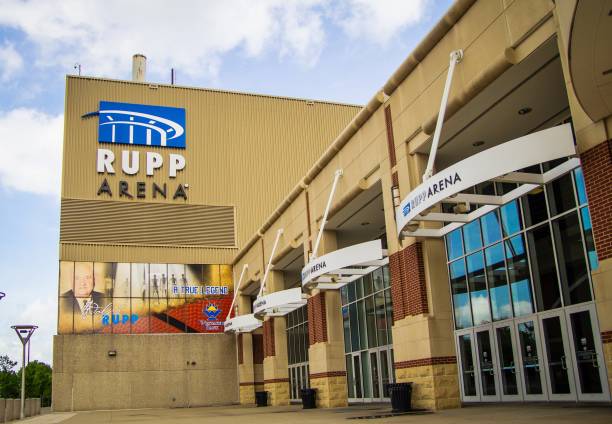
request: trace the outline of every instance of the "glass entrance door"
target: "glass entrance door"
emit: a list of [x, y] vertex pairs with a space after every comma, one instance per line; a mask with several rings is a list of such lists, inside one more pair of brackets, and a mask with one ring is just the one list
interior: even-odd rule
[[512, 322], [499, 323], [494, 325], [494, 333], [497, 350], [500, 386], [500, 395], [502, 400], [513, 401], [522, 400], [522, 394], [519, 363], [516, 348], [517, 344], [515, 340], [515, 336]]
[[574, 377], [564, 313], [558, 310], [557, 311], [549, 312], [543, 314], [539, 317], [544, 351], [545, 353], [544, 357], [549, 397], [552, 400], [576, 400], [576, 394], [574, 384]]
[[582, 401], [610, 401], [610, 396], [601, 343], [598, 337], [600, 333], [596, 317], [594, 304], [568, 308], [566, 311], [569, 328], [573, 361], [573, 370], [576, 377], [576, 388], [578, 399]]
[[547, 400], [547, 395], [545, 373], [543, 362], [542, 351], [538, 321], [533, 317], [515, 320], [516, 335], [516, 345], [518, 352], [518, 364], [520, 379], [522, 386], [523, 399], [528, 400]]
[[476, 377], [477, 370], [474, 345], [473, 341], [474, 339], [472, 330], [460, 331], [456, 333], [456, 341], [457, 354], [459, 358], [460, 379], [462, 400], [467, 402], [480, 401], [480, 392]]
[[481, 400], [486, 401], [495, 401], [499, 400], [499, 394], [497, 370], [497, 358], [491, 328], [492, 327], [488, 326], [481, 329], [475, 329], [474, 332], [478, 370], [479, 379], [481, 391]]

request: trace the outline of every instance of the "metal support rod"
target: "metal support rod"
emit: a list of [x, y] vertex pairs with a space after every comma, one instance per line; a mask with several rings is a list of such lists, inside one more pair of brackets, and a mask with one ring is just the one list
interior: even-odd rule
[[277, 232], [276, 238], [274, 243], [264, 275], [260, 286], [260, 290], [257, 297], [259, 298], [263, 293], [268, 275], [272, 265], [272, 261], [280, 238], [283, 232], [283, 229], [279, 229]]
[[234, 288], [234, 296], [227, 315], [226, 320], [230, 318], [233, 306], [237, 297], [240, 286], [246, 271], [248, 268], [248, 264], [244, 264], [243, 268], [240, 275], [239, 280], [237, 284]]
[[335, 171], [333, 182], [326, 207], [324, 212], [319, 230], [312, 253], [311, 260], [317, 257], [317, 253], [318, 249], [327, 220], [328, 215], [330, 210], [333, 198], [339, 179], [343, 174], [342, 168]]
[[427, 166], [422, 178], [424, 181], [430, 178], [433, 174], [433, 170], [440, 137], [450, 90], [455, 67], [455, 65], [461, 61], [463, 57], [463, 51], [461, 49], [451, 52], [449, 67], [443, 93], [435, 129], [432, 143], [428, 160]]
[[25, 360], [26, 354], [26, 345], [27, 343], [23, 344], [22, 345], [23, 349], [22, 354], [22, 363], [21, 396], [21, 402], [20, 415], [20, 419], [24, 419], [25, 417], [24, 411], [25, 397], [25, 372], [26, 362], [25, 364], [26, 358]]

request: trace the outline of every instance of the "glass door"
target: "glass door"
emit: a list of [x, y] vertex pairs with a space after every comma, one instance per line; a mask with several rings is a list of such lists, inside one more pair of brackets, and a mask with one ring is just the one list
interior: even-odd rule
[[473, 330], [457, 331], [456, 333], [457, 341], [456, 345], [457, 353], [459, 360], [460, 382], [462, 399], [465, 402], [475, 402], [480, 401], [480, 393], [476, 377], [476, 362], [474, 344]]
[[393, 382], [393, 373], [392, 364], [391, 353], [388, 347], [386, 348], [382, 348], [379, 352], [380, 364], [381, 386], [381, 391], [383, 400], [389, 400], [390, 397], [389, 393], [388, 384]]
[[582, 401], [610, 401], [610, 396], [604, 359], [599, 334], [600, 334], [595, 311], [595, 304], [582, 305], [565, 309], [569, 326], [573, 364], [573, 370], [576, 377], [577, 398]]
[[353, 380], [352, 378], [353, 388], [352, 392], [354, 395], [353, 400], [361, 400], [363, 397], [363, 392], [362, 379], [360, 353], [355, 353], [350, 355], [352, 372]]
[[499, 370], [500, 388], [500, 395], [502, 400], [507, 401], [519, 401], [523, 399], [522, 394], [519, 362], [516, 348], [517, 344], [512, 322], [496, 323], [493, 330], [495, 338], [497, 354], [497, 361]]
[[492, 327], [488, 326], [487, 327], [474, 329], [474, 338], [476, 346], [476, 353], [478, 369], [478, 378], [481, 390], [481, 400], [486, 401], [496, 401], [500, 400], [496, 365], [497, 358], [493, 342], [492, 331]]
[[542, 355], [543, 350], [541, 344], [539, 327], [537, 319], [534, 317], [520, 319], [515, 321], [516, 339], [516, 345], [518, 352], [518, 372], [522, 386], [524, 400], [532, 401], [543, 400], [547, 400], [546, 371]]
[[550, 400], [576, 400], [576, 393], [575, 389], [573, 367], [564, 312], [559, 310], [541, 314], [539, 318], [540, 324], [540, 328], [544, 351], [544, 359], [547, 379], [548, 391]]

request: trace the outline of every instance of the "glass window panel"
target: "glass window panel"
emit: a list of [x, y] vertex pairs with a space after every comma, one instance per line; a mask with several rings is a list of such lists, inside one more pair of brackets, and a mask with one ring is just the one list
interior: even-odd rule
[[[105, 296], [113, 297], [113, 293], [117, 290], [117, 297], [129, 296], [129, 263], [127, 270], [127, 276], [123, 275], [121, 276], [122, 280], [121, 283], [122, 287], [116, 287], [116, 277], [117, 263], [104, 263], [96, 262], [94, 265], [94, 276], [95, 286], [94, 291], [102, 294]], [[123, 296], [118, 295], [122, 292], [126, 294]], [[127, 282], [127, 287], [124, 287], [126, 280]]]
[[378, 346], [377, 340], [376, 321], [374, 301], [374, 297], [372, 296], [365, 297], [366, 316], [368, 347], [373, 347]]
[[546, 224], [529, 231], [527, 234], [528, 243], [534, 282], [534, 286], [537, 305], [539, 311], [554, 309], [562, 306], [561, 300], [554, 254], [549, 226], [550, 225]]
[[503, 244], [499, 243], [485, 250], [486, 268], [493, 320], [496, 321], [506, 319], [512, 317], [512, 309], [510, 303], [510, 297], [506, 275], [506, 270], [504, 258]]
[[347, 378], [348, 394], [348, 398], [350, 399], [355, 397], [354, 384], [355, 384], [353, 376], [352, 359], [351, 355], [346, 355], [345, 358], [346, 362]]
[[562, 289], [564, 301], [568, 304], [575, 304], [591, 300], [589, 277], [589, 272], [586, 263], [583, 244], [577, 214], [573, 212], [553, 222], [553, 228]]
[[501, 240], [501, 231], [499, 219], [497, 211], [492, 211], [481, 218], [482, 229], [484, 242], [485, 246]]
[[390, 287], [391, 283], [389, 270], [389, 266], [388, 265], [384, 265], [382, 268], [383, 272], [384, 282], [384, 286], [385, 288]]
[[489, 301], [487, 287], [485, 278], [484, 261], [482, 251], [466, 257], [468, 276], [468, 283], [470, 294], [474, 325], [478, 325], [491, 322], [489, 307]]
[[385, 296], [386, 313], [387, 339], [387, 344], [392, 344], [393, 340], [392, 339], [392, 332], [393, 312], [392, 307], [391, 290], [387, 288], [384, 292]]
[[364, 296], [366, 296], [372, 293], [372, 284], [373, 274], [369, 274], [362, 277], [363, 284]]
[[344, 334], [344, 338], [345, 352], [350, 352], [352, 351], [351, 346], [351, 336], [349, 320], [349, 307], [347, 306], [343, 306], [342, 309], [343, 322]]
[[498, 183], [496, 184], [497, 194], [500, 195], [506, 194], [508, 193], [517, 187], [517, 183]]
[[349, 307], [349, 316], [351, 339], [351, 351], [357, 351], [360, 349], [359, 328], [357, 310], [357, 303], [352, 303]]
[[385, 315], [385, 301], [383, 292], [377, 292], [374, 297], [375, 308], [376, 322], [376, 328], [378, 340], [378, 345], [384, 345], [388, 344], [386, 335], [387, 333], [387, 325]]
[[529, 314], [534, 311], [533, 298], [531, 289], [529, 269], [525, 245], [524, 240], [522, 235], [518, 235], [505, 242], [505, 249], [509, 282], [510, 284], [512, 299], [515, 317]]
[[495, 186], [493, 182], [483, 182], [485, 183], [478, 184], [475, 188], [475, 190], [476, 194], [489, 195], [495, 195]]
[[580, 210], [581, 214], [582, 224], [586, 246], [589, 263], [591, 271], [598, 269], [599, 266], [597, 253], [595, 247], [592, 231], [592, 225], [589, 211], [589, 207], [585, 207]]
[[374, 286], [374, 291], [378, 291], [384, 289], [383, 280], [382, 268], [378, 268], [371, 274]]
[[551, 217], [569, 210], [575, 206], [575, 200], [571, 174], [566, 174], [562, 177], [557, 179], [551, 183], [547, 184], [546, 187]]
[[501, 207], [502, 228], [504, 237], [511, 236], [522, 229], [520, 213], [519, 213], [517, 201], [513, 201]]
[[447, 247], [447, 251], [448, 261], [453, 260], [463, 255], [463, 249], [462, 236], [461, 238], [462, 233], [460, 228], [453, 231], [446, 236]]
[[354, 282], [356, 290], [356, 298], [359, 299], [363, 298], [364, 297], [363, 286], [363, 278], [360, 278]]
[[450, 264], [449, 271], [455, 319], [457, 329], [472, 327], [472, 319], [467, 282], [465, 264], [464, 260], [460, 259]]
[[363, 299], [362, 299], [357, 302], [357, 308], [359, 328], [359, 333], [360, 349], [364, 349], [368, 348], [367, 342], [368, 342], [367, 336], [366, 321], [366, 314], [365, 303]]
[[340, 290], [341, 295], [341, 299], [342, 305], [346, 305], [348, 302], [348, 285], [344, 285]]
[[578, 199], [580, 205], [587, 203], [587, 197], [584, 178], [582, 168], [577, 168], [574, 172], [577, 193]]
[[74, 271], [75, 263], [71, 261], [60, 261], [59, 291], [59, 295], [62, 297], [67, 297], [74, 298], [73, 284], [74, 280]]
[[348, 289], [348, 301], [351, 302], [356, 300], [356, 291], [355, 286], [356, 288], [355, 282], [353, 282], [347, 285]]
[[548, 216], [545, 196], [543, 188], [539, 187], [522, 197], [521, 202], [523, 207], [523, 211], [526, 227], [530, 227], [548, 219]]
[[363, 389], [363, 394], [366, 399], [372, 397], [371, 376], [371, 369], [369, 361], [369, 357], [368, 352], [362, 352], [361, 355], [362, 377]]
[[[76, 306], [74, 296], [70, 297], [62, 297], [59, 299], [58, 328], [57, 327], [58, 334], [69, 334], [73, 333], [74, 329], [73, 325], [73, 321], [75, 317], [75, 310], [78, 310], [78, 306]], [[78, 318], [80, 314], [78, 314], [77, 317]]]
[[463, 232], [464, 238], [465, 248], [466, 254], [482, 247], [482, 241], [481, 237], [480, 224], [479, 220], [475, 220], [470, 223], [463, 226]]

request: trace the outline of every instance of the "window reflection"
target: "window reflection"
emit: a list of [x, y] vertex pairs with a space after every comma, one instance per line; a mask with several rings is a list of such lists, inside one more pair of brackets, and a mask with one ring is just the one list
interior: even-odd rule
[[553, 227], [556, 250], [558, 258], [560, 277], [564, 300], [567, 305], [590, 301], [591, 297], [589, 284], [588, 273], [578, 219], [576, 212], [573, 212], [553, 222]]
[[584, 178], [582, 168], [577, 168], [574, 172], [576, 186], [576, 190], [578, 199], [580, 205], [587, 204], [587, 198]]
[[463, 231], [465, 246], [465, 250], [467, 254], [482, 247], [482, 243], [480, 229], [480, 224], [478, 220], [475, 220], [470, 223], [463, 226]]
[[502, 239], [499, 219], [497, 211], [492, 211], [481, 218], [484, 243], [485, 245], [489, 245]]
[[543, 188], [539, 187], [530, 192], [522, 198], [523, 211], [525, 220], [526, 227], [530, 227], [539, 223], [547, 219], [548, 217], [545, 195]]
[[508, 270], [508, 276], [511, 289], [513, 305], [515, 316], [520, 316], [532, 313], [534, 310], [530, 282], [529, 270], [524, 240], [521, 234], [510, 239], [505, 242], [505, 247]]
[[594, 242], [592, 231], [592, 225], [589, 211], [589, 207], [585, 207], [580, 210], [581, 214], [582, 224], [586, 246], [589, 263], [591, 271], [599, 268], [598, 258]]
[[478, 325], [490, 322], [491, 320], [489, 309], [489, 302], [484, 269], [484, 260], [482, 252], [479, 252], [467, 257], [468, 284], [469, 286], [474, 325]]
[[491, 304], [492, 316], [494, 321], [506, 319], [512, 317], [512, 309], [510, 305], [510, 296], [507, 283], [503, 244], [499, 243], [485, 250], [486, 268], [486, 272], [489, 289]]
[[572, 185], [572, 178], [571, 174], [567, 174], [562, 177], [546, 185], [548, 199], [551, 216], [555, 216], [571, 209], [576, 206], [574, 197], [574, 193]]
[[521, 230], [521, 220], [516, 200], [501, 207], [502, 228], [504, 237], [510, 236]]
[[449, 271], [453, 301], [456, 328], [459, 329], [472, 326], [472, 322], [469, 298], [467, 286], [466, 271], [464, 260], [459, 260], [450, 264]]
[[461, 229], [457, 229], [448, 234], [446, 238], [447, 246], [447, 254], [448, 260], [453, 260], [463, 255], [463, 246], [462, 242], [461, 235], [462, 234]]

